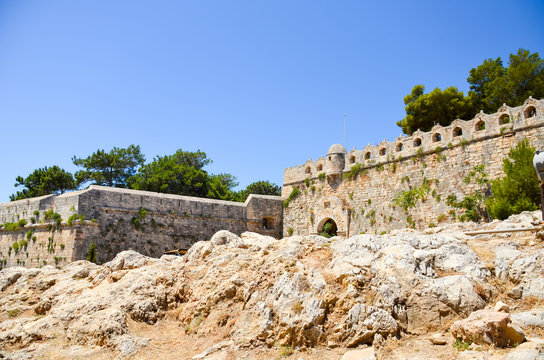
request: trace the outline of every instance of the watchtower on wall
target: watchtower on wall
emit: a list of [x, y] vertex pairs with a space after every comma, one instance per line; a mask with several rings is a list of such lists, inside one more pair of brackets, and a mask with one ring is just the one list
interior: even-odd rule
[[345, 167], [345, 158], [347, 152], [343, 145], [337, 144], [333, 144], [330, 148], [327, 154], [326, 167], [327, 176], [332, 177], [341, 175]]

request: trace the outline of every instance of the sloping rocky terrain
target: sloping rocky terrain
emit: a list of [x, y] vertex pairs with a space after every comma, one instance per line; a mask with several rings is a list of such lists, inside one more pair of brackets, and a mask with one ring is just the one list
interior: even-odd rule
[[505, 221], [485, 224], [451, 224], [420, 232], [404, 230], [385, 235], [357, 235], [348, 239], [294, 236], [278, 240], [253, 233], [245, 233], [240, 236], [224, 231], [218, 232], [210, 240], [196, 243], [184, 257], [164, 256], [159, 259], [146, 257], [133, 251], [120, 252], [113, 261], [100, 265], [78, 260], [59, 269], [49, 266], [34, 269], [10, 268], [0, 271], [0, 358], [17, 359], [133, 358], [138, 359], [272, 359], [276, 358], [317, 359], [544, 359], [544, 247], [536, 231], [468, 236], [467, 231], [530, 228], [541, 222], [539, 211], [514, 216]]

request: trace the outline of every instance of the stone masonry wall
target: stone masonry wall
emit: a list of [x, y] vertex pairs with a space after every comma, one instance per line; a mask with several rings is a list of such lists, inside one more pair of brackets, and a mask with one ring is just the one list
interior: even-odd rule
[[[87, 244], [85, 239], [94, 237], [99, 233], [97, 224], [87, 221], [82, 224], [76, 224], [72, 226], [65, 226], [60, 230], [52, 229], [46, 224], [36, 224], [26, 226], [16, 231], [0, 231], [0, 268], [18, 266], [35, 267], [39, 267], [47, 265], [61, 266], [69, 262], [81, 259], [85, 259], [87, 254]], [[17, 242], [17, 246], [13, 244]]]
[[[484, 164], [490, 179], [503, 176], [502, 161], [521, 139], [526, 138], [538, 149], [544, 149], [544, 101], [529, 98], [523, 106], [512, 108], [503, 105], [496, 114], [487, 115], [480, 112], [472, 121], [456, 120], [448, 127], [437, 125], [429, 132], [416, 132], [410, 136], [401, 136], [393, 142], [384, 141], [376, 146], [367, 146], [362, 150], [352, 150], [345, 155], [344, 174], [356, 165], [363, 169], [352, 181], [337, 174], [327, 174], [329, 158], [322, 157], [316, 161], [308, 160], [305, 164], [285, 169], [282, 196], [285, 200], [296, 186], [301, 193], [290, 201], [284, 212], [284, 235], [320, 233], [324, 222], [331, 218], [337, 225], [339, 235], [354, 235], [362, 232], [379, 233], [412, 225], [421, 228], [433, 223], [456, 221], [456, 211], [444, 203], [448, 194], [456, 194], [459, 199], [475, 190], [475, 185], [463, 184], [463, 178], [477, 165]], [[416, 208], [406, 212], [393, 204], [392, 200], [402, 191], [422, 184], [424, 179], [431, 181], [431, 191], [425, 202], [418, 203]]]
[[[26, 219], [28, 224], [17, 231], [0, 230], [0, 262], [3, 267], [19, 265], [26, 266], [39, 266], [51, 263], [59, 266], [68, 261], [85, 259], [90, 245], [96, 244], [98, 262], [110, 261], [119, 251], [132, 249], [146, 255], [159, 257], [167, 250], [188, 248], [195, 242], [208, 239], [218, 230], [227, 230], [239, 234], [245, 231], [251, 231], [279, 238], [282, 233], [282, 199], [276, 196], [250, 195], [245, 203], [241, 203], [123, 189], [111, 188], [93, 185], [89, 189], [56, 196], [48, 196], [0, 204], [0, 224]], [[49, 222], [42, 223], [45, 212], [50, 209], [59, 213], [64, 221], [58, 230]], [[65, 221], [73, 214], [83, 215], [86, 220], [82, 224], [79, 220], [69, 227]], [[21, 243], [25, 246], [14, 245], [21, 248], [16, 255], [13, 242]], [[33, 234], [26, 236], [27, 232], [34, 230]]]

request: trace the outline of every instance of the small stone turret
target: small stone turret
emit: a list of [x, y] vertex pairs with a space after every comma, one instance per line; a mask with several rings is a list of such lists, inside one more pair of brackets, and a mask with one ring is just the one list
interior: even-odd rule
[[343, 145], [337, 144], [333, 144], [330, 148], [327, 155], [326, 168], [327, 176], [340, 175], [345, 167], [345, 157], [347, 152]]

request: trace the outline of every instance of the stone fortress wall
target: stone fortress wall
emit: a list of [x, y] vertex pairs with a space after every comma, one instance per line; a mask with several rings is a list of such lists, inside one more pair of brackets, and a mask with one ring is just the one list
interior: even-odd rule
[[[245, 231], [251, 231], [279, 238], [282, 234], [282, 202], [279, 196], [252, 195], [243, 203], [98, 186], [92, 185], [88, 189], [59, 195], [52, 195], [0, 204], [0, 224], [15, 223], [24, 218], [28, 223], [16, 231], [0, 228], [0, 267], [19, 266], [33, 267], [47, 265], [61, 266], [68, 262], [86, 258], [89, 247], [94, 243], [99, 262], [109, 261], [121, 250], [132, 249], [149, 256], [160, 257], [164, 251], [189, 247], [197, 241], [209, 239], [216, 232], [224, 229], [239, 234]], [[50, 208], [64, 219], [60, 227], [56, 228], [51, 220], [43, 221]], [[75, 220], [70, 227], [66, 222], [73, 214], [83, 215], [84, 221]]]
[[[441, 222], [453, 222], [456, 218], [455, 210], [445, 204], [446, 195], [455, 194], [460, 199], [475, 190], [475, 185], [462, 183], [463, 178], [477, 165], [483, 164], [491, 179], [502, 176], [502, 161], [508, 154], [511, 147], [516, 145], [521, 139], [526, 138], [538, 149], [544, 149], [544, 100], [528, 98], [522, 106], [512, 107], [504, 105], [494, 114], [478, 113], [473, 120], [456, 120], [449, 126], [436, 125], [428, 132], [417, 131], [410, 136], [400, 136], [392, 142], [383, 141], [376, 146], [368, 145], [361, 150], [354, 149], [348, 152], [340, 145], [333, 145], [325, 157], [320, 157], [317, 161], [309, 160], [304, 164], [285, 169], [282, 196], [286, 200], [294, 189], [298, 189], [299, 195], [293, 194], [284, 211], [284, 235], [295, 234], [303, 235], [320, 233], [324, 223], [330, 219], [337, 225], [339, 235], [347, 236], [362, 233], [379, 233], [409, 226], [420, 228]], [[392, 201], [401, 191], [421, 185], [425, 178], [430, 181], [432, 190], [426, 200], [407, 212], [394, 205]], [[346, 176], [355, 165], [362, 170], [351, 180]]]

